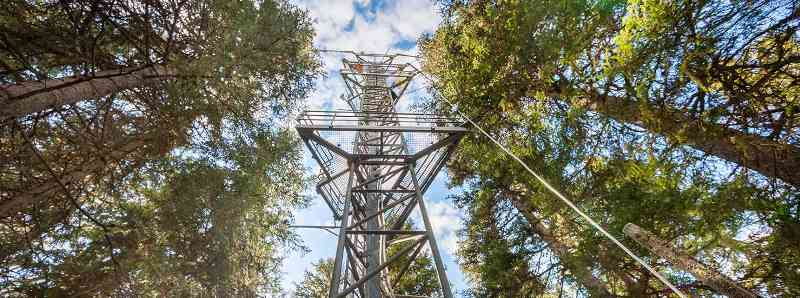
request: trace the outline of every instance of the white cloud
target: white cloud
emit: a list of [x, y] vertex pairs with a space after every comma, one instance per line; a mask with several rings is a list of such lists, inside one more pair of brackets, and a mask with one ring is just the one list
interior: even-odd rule
[[426, 205], [429, 217], [440, 250], [444, 250], [451, 255], [455, 255], [458, 247], [458, 242], [457, 229], [462, 225], [461, 214], [458, 210], [453, 207], [452, 204], [446, 201], [438, 201], [434, 202], [426, 201]]
[[[302, 8], [307, 9], [314, 22], [316, 33], [315, 46], [320, 49], [349, 50], [372, 52], [386, 52], [412, 54], [418, 53], [416, 45], [410, 49], [400, 49], [393, 46], [403, 42], [415, 43], [418, 37], [427, 32], [433, 32], [441, 19], [436, 10], [432, 1], [420, 0], [387, 1], [379, 5], [380, 9], [372, 15], [365, 15], [366, 9], [357, 10], [357, 7], [369, 7], [372, 1], [366, 0], [343, 1], [339, 0], [298, 0], [294, 3]], [[329, 105], [336, 109], [344, 109], [348, 107], [338, 98], [345, 93], [345, 86], [338, 74], [344, 54], [336, 53], [323, 53], [322, 58], [327, 77], [318, 81], [316, 90], [310, 98], [309, 108], [319, 108]], [[412, 98], [401, 101], [398, 107], [401, 111], [407, 110]]]
[[315, 20], [315, 28], [317, 31], [318, 38], [325, 38], [337, 32], [341, 32], [353, 18], [356, 12], [352, 2], [347, 2], [339, 0], [320, 0], [310, 1], [303, 0], [294, 2], [296, 5], [309, 11], [310, 15]]
[[308, 10], [313, 19], [317, 35], [315, 46], [334, 49], [382, 52], [388, 50], [401, 51], [392, 47], [397, 43], [404, 41], [415, 42], [420, 35], [426, 32], [432, 32], [441, 20], [432, 1], [420, 0], [387, 1], [375, 15], [365, 15], [366, 11], [357, 11], [357, 7], [370, 7], [370, 1], [360, 0], [353, 1], [329, 0], [296, 0], [297, 5]]
[[392, 1], [392, 7], [385, 13], [379, 14], [378, 19], [384, 22], [390, 22], [389, 26], [404, 39], [408, 39], [415, 41], [423, 32], [432, 32], [435, 27], [439, 24], [441, 18], [433, 6], [430, 1], [420, 0], [406, 0], [402, 1]]

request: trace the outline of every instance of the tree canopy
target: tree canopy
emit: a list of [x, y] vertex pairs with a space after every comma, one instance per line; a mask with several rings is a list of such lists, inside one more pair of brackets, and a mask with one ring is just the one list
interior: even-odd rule
[[[698, 260], [719, 267], [745, 287], [761, 295], [791, 296], [798, 294], [797, 269], [800, 264], [800, 240], [795, 232], [800, 222], [795, 162], [800, 158], [796, 129], [798, 6], [789, 1], [449, 1], [443, 4], [444, 21], [434, 34], [420, 39], [425, 71], [432, 76], [435, 95], [427, 108], [452, 114], [455, 109], [468, 115], [613, 233], [683, 289], [698, 296], [713, 293], [712, 289], [627, 238], [622, 232], [624, 224], [633, 223], [688, 250]], [[474, 284], [470, 294], [481, 297], [511, 297], [584, 293], [599, 297], [668, 295], [669, 290], [564, 206], [488, 139], [476, 132], [464, 140], [448, 166], [453, 184], [466, 186], [467, 191], [453, 198], [469, 214], [460, 251], [462, 266]]]
[[0, 6], [0, 183], [0, 296], [274, 296], [279, 290], [280, 248], [299, 245], [295, 236], [287, 230], [293, 208], [305, 203], [300, 195], [305, 183], [298, 139], [283, 121], [306, 96], [319, 72], [319, 61], [311, 46], [314, 34], [308, 14], [285, 1], [5, 1]]

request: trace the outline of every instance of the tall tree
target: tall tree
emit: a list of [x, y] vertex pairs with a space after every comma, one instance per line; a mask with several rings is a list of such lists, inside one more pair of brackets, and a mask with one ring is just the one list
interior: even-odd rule
[[[725, 274], [743, 277], [737, 282], [759, 294], [792, 295], [799, 290], [792, 271], [800, 265], [800, 251], [786, 248], [800, 239], [788, 231], [800, 221], [791, 165], [796, 161], [796, 128], [781, 125], [778, 133], [764, 128], [764, 123], [779, 124], [763, 116], [793, 105], [795, 92], [779, 92], [773, 87], [794, 81], [791, 49], [796, 43], [796, 35], [786, 33], [797, 27], [796, 4], [783, 1], [728, 2], [724, 1], [453, 1], [444, 3], [445, 21], [434, 35], [421, 39], [425, 70], [433, 77], [436, 94], [430, 108], [449, 113], [456, 108], [477, 122], [620, 239], [625, 222], [634, 222], [664, 239], [674, 239], [690, 249], [693, 258], [722, 260], [731, 265]], [[555, 279], [535, 266], [519, 272], [520, 276], [537, 276], [545, 295], [558, 295], [563, 280], [566, 288], [597, 295], [643, 296], [667, 294], [667, 289], [560, 203], [492, 142], [479, 134], [466, 137], [448, 166], [453, 183], [492, 196], [468, 192], [458, 196], [462, 206], [498, 205], [504, 208], [467, 209], [471, 218], [497, 217], [516, 224], [498, 228], [505, 237], [535, 237], [537, 244], [510, 242], [507, 250], [533, 265], [541, 256], [553, 258], [560, 274]], [[744, 113], [735, 108], [742, 98], [711, 83], [700, 97], [696, 71], [691, 70], [701, 59], [686, 55], [688, 36], [704, 41], [708, 55], [730, 55], [726, 63], [738, 69], [759, 69], [750, 73], [739, 73], [753, 88], [748, 87], [756, 113]], [[670, 280], [696, 295], [711, 294], [708, 288], [690, 277], [667, 274]], [[486, 254], [474, 260], [461, 260], [480, 274], [482, 264], [496, 263], [503, 254]], [[467, 233], [463, 247], [481, 247], [488, 237], [479, 231]], [[763, 91], [776, 99], [772, 108], [757, 105], [752, 95]], [[646, 259], [657, 270], [670, 266], [656, 255]], [[758, 35], [742, 31], [748, 26], [763, 28]], [[782, 46], [763, 48], [780, 35]], [[768, 263], [770, 258], [781, 261], [781, 265]], [[637, 253], [647, 255], [649, 251], [637, 249]], [[791, 107], [785, 115], [794, 115]]]
[[[304, 97], [319, 66], [311, 49], [312, 29], [305, 13], [282, 1], [269, 1], [258, 4], [250, 1], [232, 3], [223, 1], [165, 3], [104, 1], [42, 2], [11, 1], [1, 5], [5, 14], [0, 25], [5, 38], [0, 57], [9, 68], [2, 74], [5, 108], [37, 107], [35, 112], [4, 119], [0, 128], [3, 192], [0, 202], [5, 207], [0, 212], [4, 216], [20, 215], [19, 211], [62, 195], [52, 191], [59, 180], [67, 188], [92, 180], [101, 180], [117, 170], [115, 176], [124, 177], [125, 173], [182, 146], [200, 141], [214, 142], [220, 138], [223, 127], [231, 122], [251, 122], [264, 115], [289, 112], [297, 100]], [[130, 151], [108, 151], [124, 145], [122, 136], [146, 141]], [[39, 148], [40, 158], [31, 153], [31, 146]], [[45, 163], [53, 164], [52, 171], [46, 169]], [[47, 32], [66, 32], [63, 36]], [[158, 77], [168, 74], [167, 80]]]
[[[191, 2], [158, 2], [77, 1], [72, 3], [30, 3], [23, 1], [10, 1], [4, 9], [11, 13], [2, 25], [9, 41], [32, 39], [35, 44], [57, 42], [65, 48], [46, 47], [35, 49], [9, 42], [5, 46], [4, 65], [19, 65], [5, 73], [4, 79], [8, 84], [1, 86], [3, 106], [0, 114], [4, 118], [20, 117], [88, 100], [166, 80], [177, 79], [193, 83], [185, 86], [197, 104], [204, 102], [234, 107], [238, 104], [253, 104], [261, 92], [272, 91], [276, 95], [291, 91], [297, 81], [304, 78], [308, 65], [314, 65], [310, 47], [311, 30], [304, 13], [281, 1], [251, 2], [207, 1]], [[77, 31], [77, 41], [61, 40], [47, 34], [31, 35], [23, 29], [40, 31]], [[88, 56], [68, 64], [49, 64], [51, 56], [72, 56], [70, 45]], [[213, 92], [194, 92], [198, 86]], [[106, 58], [113, 61], [99, 60], [94, 57]]]
[[229, 139], [218, 147], [221, 155], [196, 153], [163, 159], [129, 181], [129, 187], [104, 195], [95, 193], [88, 196], [103, 196], [108, 203], [85, 204], [81, 207], [93, 212], [92, 217], [73, 216], [59, 227], [42, 236], [27, 240], [44, 246], [23, 248], [4, 257], [0, 281], [3, 296], [31, 295], [58, 296], [200, 296], [211, 294], [218, 297], [271, 296], [280, 292], [279, 268], [282, 249], [296, 245], [296, 240], [286, 227], [294, 208], [304, 203], [300, 194], [304, 186], [302, 165], [298, 139], [288, 131], [275, 131], [251, 128], [253, 132], [238, 138]]
[[268, 296], [279, 290], [275, 272], [280, 260], [277, 246], [293, 244], [294, 238], [285, 228], [289, 208], [300, 204], [297, 194], [301, 186], [298, 145], [294, 137], [278, 128], [309, 90], [320, 65], [311, 47], [313, 31], [306, 13], [283, 1], [176, 1], [63, 1], [51, 2], [7, 1], [0, 4], [0, 73], [2, 116], [0, 120], [0, 243], [0, 296], [200, 296], [212, 293], [218, 296]]
[[[793, 169], [800, 166], [800, 155], [794, 123], [796, 108], [797, 50], [796, 30], [800, 21], [795, 4], [790, 1], [765, 1], [754, 2], [697, 1], [630, 1], [579, 1], [566, 4], [556, 1], [456, 1], [446, 8], [451, 12], [451, 20], [431, 38], [423, 41], [427, 71], [439, 78], [440, 89], [461, 97], [460, 103], [477, 115], [498, 105], [510, 109], [529, 99], [558, 100], [592, 110], [619, 121], [631, 123], [667, 137], [671, 142], [688, 145], [707, 154], [747, 167], [767, 177], [780, 179], [795, 186], [800, 185], [800, 178]], [[706, 82], [712, 77], [718, 77], [726, 82]], [[751, 33], [750, 27], [761, 28]]]

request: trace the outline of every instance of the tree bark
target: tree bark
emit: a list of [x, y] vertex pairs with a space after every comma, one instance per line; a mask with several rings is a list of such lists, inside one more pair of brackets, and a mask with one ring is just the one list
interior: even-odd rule
[[512, 195], [511, 200], [514, 206], [525, 218], [529, 223], [531, 228], [548, 246], [559, 259], [564, 266], [569, 270], [580, 283], [588, 289], [592, 297], [614, 297], [606, 286], [606, 284], [591, 273], [591, 268], [577, 262], [571, 254], [568, 246], [557, 239], [557, 238], [541, 221], [535, 214], [535, 209], [528, 200], [523, 197]]
[[104, 159], [98, 158], [83, 164], [67, 171], [59, 177], [53, 177], [47, 182], [37, 185], [29, 191], [19, 195], [0, 201], [0, 218], [10, 216], [20, 211], [48, 198], [51, 194], [62, 191], [60, 184], [68, 185], [75, 182], [85, 179], [94, 173], [106, 167], [108, 163], [108, 159], [115, 160], [122, 159], [131, 152], [146, 145], [148, 140], [145, 138], [135, 138], [137, 139], [127, 141], [114, 150]]
[[623, 229], [624, 233], [641, 245], [647, 248], [655, 254], [666, 259], [680, 269], [691, 273], [697, 280], [710, 287], [719, 293], [731, 297], [759, 297], [741, 286], [740, 286], [733, 280], [713, 269], [706, 266], [693, 258], [684, 252], [677, 249], [667, 242], [658, 238], [650, 232], [643, 229], [632, 223], [628, 223]]
[[128, 89], [160, 82], [166, 77], [175, 76], [175, 71], [171, 68], [160, 65], [141, 67], [132, 67], [114, 70], [99, 71], [93, 74], [77, 76], [67, 78], [24, 82], [17, 84], [0, 86], [0, 120], [5, 119], [25, 116], [52, 108], [75, 103], [89, 99], [97, 98]]
[[796, 187], [800, 187], [800, 152], [800, 148], [792, 145], [779, 142], [760, 136], [690, 118], [684, 112], [666, 107], [650, 108], [635, 101], [617, 97], [596, 95], [590, 95], [590, 99], [583, 103], [589, 109], [605, 115], [618, 121], [636, 124], [654, 133], [663, 135], [676, 142], [688, 145], [703, 152], [746, 167], [770, 178], [777, 178]]

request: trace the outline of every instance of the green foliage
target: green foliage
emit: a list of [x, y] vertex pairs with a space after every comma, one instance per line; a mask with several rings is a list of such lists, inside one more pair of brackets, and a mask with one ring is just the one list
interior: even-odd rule
[[299, 195], [303, 186], [303, 170], [297, 140], [287, 132], [272, 133], [263, 132], [253, 135], [251, 144], [233, 143], [228, 145], [234, 148], [228, 165], [221, 166], [214, 160], [191, 160], [170, 162], [158, 175], [166, 176], [163, 187], [145, 191], [147, 199], [152, 200], [153, 207], [143, 206], [139, 225], [147, 227], [145, 235], [152, 235], [154, 242], [147, 253], [155, 258], [145, 260], [141, 266], [132, 270], [131, 283], [145, 295], [162, 296], [205, 295], [206, 291], [219, 297], [260, 296], [277, 293], [279, 289], [280, 256], [278, 252], [282, 247], [296, 245], [294, 236], [286, 229], [293, 208], [303, 203]]
[[537, 251], [543, 249], [542, 245], [526, 245], [527, 234], [525, 230], [514, 233], [504, 233], [504, 228], [509, 225], [520, 227], [519, 223], [508, 222], [503, 219], [495, 217], [494, 213], [506, 206], [499, 205], [493, 197], [494, 193], [487, 189], [483, 189], [465, 193], [455, 201], [465, 204], [470, 216], [466, 226], [462, 231], [462, 235], [467, 241], [462, 242], [458, 252], [460, 263], [468, 278], [474, 282], [470, 295], [477, 297], [527, 297], [540, 296], [546, 293], [546, 285], [539, 279], [531, 268], [530, 259]]
[[334, 265], [333, 259], [327, 259], [325, 260], [320, 260], [312, 265], [312, 269], [308, 270], [304, 273], [304, 278], [300, 283], [295, 285], [294, 295], [299, 298], [310, 298], [327, 297], [330, 287], [330, 283]]
[[[296, 137], [288, 132], [254, 128], [253, 132], [237, 140], [228, 140], [225, 144], [230, 158], [224, 161], [211, 156], [194, 153], [163, 159], [130, 182], [130, 188], [112, 197], [106, 197], [112, 203], [91, 205], [97, 220], [106, 224], [103, 230], [76, 216], [72, 225], [48, 234], [52, 239], [50, 246], [21, 256], [19, 264], [5, 258], [9, 265], [27, 268], [42, 268], [43, 272], [30, 271], [13, 279], [3, 279], [5, 294], [89, 296], [197, 296], [238, 297], [271, 296], [279, 293], [280, 250], [298, 245], [297, 240], [287, 227], [293, 208], [305, 203], [299, 195], [304, 186], [302, 161]], [[34, 262], [26, 264], [23, 260], [32, 258]]]
[[0, 296], [180, 296], [246, 297], [278, 295], [280, 250], [298, 245], [296, 237], [287, 230], [291, 210], [304, 203], [298, 194], [304, 185], [298, 139], [282, 123], [309, 91], [320, 66], [312, 47], [313, 31], [308, 14], [285, 1], [206, 1], [178, 2], [150, 1], [6, 1], [0, 4], [0, 84], [10, 84], [157, 64], [175, 70], [159, 84], [150, 84], [13, 119], [3, 119], [0, 128], [0, 203], [25, 202], [21, 210], [0, 219]]
[[[412, 262], [405, 273], [401, 276], [399, 281], [396, 280], [403, 265], [410, 261], [407, 255], [402, 256], [393, 264], [389, 265], [389, 270], [390, 280], [397, 285], [395, 287], [397, 294], [411, 295], [415, 296], [434, 297], [439, 291], [438, 277], [435, 270], [432, 260], [429, 254], [422, 252]], [[410, 243], [393, 245], [389, 248], [387, 253], [390, 256], [394, 255], [409, 245], [413, 245]]]
[[[425, 70], [435, 78], [437, 93], [428, 108], [449, 113], [456, 108], [471, 117], [616, 236], [623, 240], [622, 227], [630, 221], [691, 250], [700, 261], [729, 268], [724, 272], [763, 294], [792, 295], [800, 289], [792, 272], [799, 266], [798, 251], [787, 244], [798, 244], [796, 235], [784, 232], [800, 222], [796, 188], [764, 178], [690, 149], [685, 131], [663, 135], [641, 129], [641, 123], [626, 123], [612, 119], [592, 108], [603, 103], [603, 96], [617, 96], [637, 103], [645, 123], [670, 123], [661, 108], [682, 112], [691, 121], [707, 121], [705, 125], [737, 129], [795, 146], [797, 135], [775, 119], [792, 116], [796, 92], [779, 86], [796, 81], [794, 55], [797, 21], [788, 14], [797, 7], [783, 1], [642, 1], [619, 2], [595, 1], [464, 1], [446, 4], [447, 20], [436, 33], [421, 40]], [[469, 214], [460, 251], [462, 266], [474, 282], [473, 295], [483, 297], [540, 295], [558, 295], [572, 291], [587, 293], [586, 277], [598, 278], [608, 291], [622, 296], [648, 296], [664, 287], [552, 196], [506, 154], [477, 132], [465, 138], [448, 166], [453, 185], [465, 185], [468, 191], [454, 198]], [[709, 295], [708, 289], [691, 278], [666, 269], [669, 265], [650, 255], [651, 264], [695, 295]], [[630, 240], [624, 242], [642, 256], [651, 254]], [[569, 254], [558, 257], [553, 246], [567, 247]], [[758, 97], [763, 95], [774, 110], [764, 107]], [[718, 130], [710, 129], [704, 138], [716, 138]], [[539, 222], [553, 237], [534, 227]], [[502, 271], [502, 264], [519, 264]], [[781, 266], [766, 260], [782, 259]]]
[[[0, 27], [5, 39], [0, 51], [0, 64], [9, 66], [0, 75], [0, 82], [10, 84], [105, 71], [158, 64], [175, 72], [163, 78], [163, 83], [145, 85], [98, 98], [88, 98], [76, 104], [60, 106], [24, 117], [2, 120], [0, 139], [4, 145], [0, 157], [4, 166], [0, 176], [8, 191], [2, 199], [11, 199], [26, 193], [38, 193], [35, 186], [47, 183], [42, 177], [53, 177], [42, 163], [61, 162], [55, 169], [56, 175], [68, 176], [71, 171], [97, 161], [124, 160], [125, 168], [106, 164], [89, 167], [88, 174], [107, 178], [109, 171], [122, 178], [149, 161], [163, 156], [175, 148], [206, 142], [220, 142], [225, 126], [250, 125], [264, 117], [287, 115], [307, 93], [315, 76], [319, 74], [319, 62], [311, 47], [314, 32], [305, 11], [279, 1], [194, 1], [185, 4], [164, 2], [74, 1], [67, 3], [8, 1], [0, 5], [3, 17]], [[115, 155], [104, 149], [122, 147], [131, 140], [144, 141], [142, 145]], [[30, 143], [39, 144], [44, 162], [28, 150]], [[33, 93], [60, 91], [45, 89]]]

